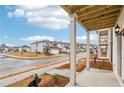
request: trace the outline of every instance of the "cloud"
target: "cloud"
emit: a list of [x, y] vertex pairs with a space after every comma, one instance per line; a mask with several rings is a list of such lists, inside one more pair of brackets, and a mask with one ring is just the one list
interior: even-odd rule
[[[95, 34], [90, 34], [90, 43], [97, 44], [98, 40], [98, 36]], [[81, 42], [86, 43], [87, 36], [85, 35], [81, 36], [77, 36], [77, 42], [81, 43], [83, 43]]]
[[8, 43], [4, 45], [8, 46], [12, 46], [10, 47], [17, 46], [14, 44], [10, 44]]
[[7, 39], [9, 37], [6, 35], [2, 37], [5, 39]]
[[23, 12], [25, 11], [21, 9], [17, 9], [13, 12], [8, 12], [8, 16], [11, 17], [15, 17], [13, 16], [18, 17], [23, 17], [25, 12]]
[[45, 5], [43, 6], [39, 6], [33, 5], [35, 6], [16, 6], [16, 9], [13, 11], [8, 12], [8, 16], [11, 17], [24, 17], [26, 20], [28, 24], [40, 27], [48, 28], [52, 29], [56, 29], [57, 30], [67, 28], [69, 23], [69, 18], [67, 13], [62, 9], [58, 6], [53, 5], [55, 6], [49, 5], [50, 6]]
[[24, 38], [21, 38], [20, 40], [28, 42], [32, 42], [44, 40], [48, 40], [53, 41], [55, 39], [53, 37], [47, 36], [43, 36], [35, 35], [37, 36], [32, 36]]

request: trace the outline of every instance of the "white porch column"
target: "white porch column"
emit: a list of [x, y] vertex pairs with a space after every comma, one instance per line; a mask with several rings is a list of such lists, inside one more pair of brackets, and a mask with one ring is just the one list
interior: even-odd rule
[[98, 59], [100, 57], [101, 53], [100, 47], [99, 42], [100, 44], [100, 37], [101, 39], [100, 34], [98, 31]]
[[74, 16], [72, 14], [70, 17], [70, 66], [71, 74], [70, 79], [70, 83], [73, 87], [76, 83], [76, 20]]
[[86, 69], [89, 70], [90, 68], [90, 33], [91, 32], [87, 31], [87, 58]]
[[122, 36], [122, 81], [124, 85], [124, 36]]

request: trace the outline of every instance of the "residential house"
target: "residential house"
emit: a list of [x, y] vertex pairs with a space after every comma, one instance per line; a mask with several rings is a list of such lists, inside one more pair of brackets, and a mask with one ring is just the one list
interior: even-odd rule
[[[68, 43], [63, 42], [59, 41], [54, 41], [44, 40], [42, 41], [38, 41], [31, 44], [31, 50], [32, 52], [36, 52], [45, 53], [49, 51], [47, 50], [51, 51], [55, 51], [55, 55], [57, 53], [64, 52], [69, 52], [70, 51], [69, 46], [70, 48], [70, 44]], [[49, 53], [51, 53], [50, 51]], [[55, 48], [56, 48], [56, 49], [55, 50]], [[58, 51], [59, 49], [59, 52]]]
[[48, 47], [53, 45], [53, 43], [51, 41], [47, 40], [42, 40], [44, 41], [39, 41], [32, 43], [31, 44], [31, 50], [32, 52], [36, 52], [45, 53], [45, 51], [47, 48]]
[[47, 47], [49, 55], [50, 54], [59, 54], [59, 50], [60, 51], [58, 47], [54, 46], [50, 46], [48, 47]]
[[86, 52], [86, 44], [77, 44], [77, 52]]
[[0, 52], [4, 53], [2, 52], [8, 52], [8, 48], [9, 46], [4, 45], [6, 44], [1, 44], [3, 45], [0, 45]]
[[26, 52], [31, 52], [31, 47], [26, 45], [24, 45], [20, 47], [17, 47], [17, 51], [18, 49], [21, 53], [21, 51]]

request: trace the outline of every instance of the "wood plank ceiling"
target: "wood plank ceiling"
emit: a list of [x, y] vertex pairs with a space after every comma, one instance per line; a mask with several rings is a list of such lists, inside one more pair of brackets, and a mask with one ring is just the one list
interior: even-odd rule
[[112, 27], [114, 26], [117, 20], [123, 6], [119, 5], [62, 5], [61, 7], [70, 15], [74, 14], [76, 16], [78, 23], [87, 29], [87, 31], [91, 31], [105, 28]]

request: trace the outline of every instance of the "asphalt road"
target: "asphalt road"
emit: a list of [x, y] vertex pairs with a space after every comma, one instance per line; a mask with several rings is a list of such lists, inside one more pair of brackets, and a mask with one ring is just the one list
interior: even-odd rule
[[[28, 68], [35, 67], [42, 65], [46, 63], [53, 62], [60, 59], [64, 59], [63, 58], [68, 60], [69, 59], [69, 55], [65, 54], [61, 54], [63, 55], [60, 55], [56, 57], [45, 59], [30, 60], [15, 59], [6, 57], [1, 55], [0, 56], [0, 77], [2, 77], [10, 74], [16, 72], [21, 71]], [[84, 53], [80, 53], [76, 55], [78, 56], [76, 57], [80, 56], [84, 56], [86, 54]]]

